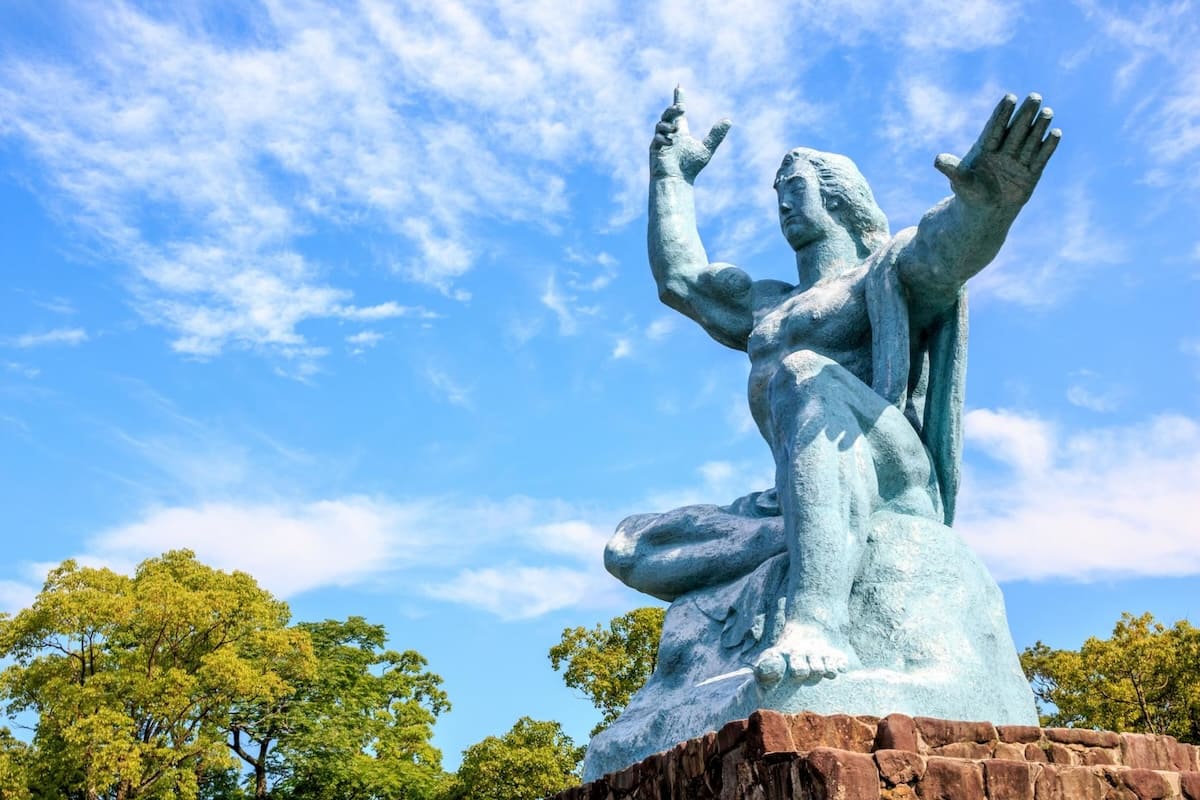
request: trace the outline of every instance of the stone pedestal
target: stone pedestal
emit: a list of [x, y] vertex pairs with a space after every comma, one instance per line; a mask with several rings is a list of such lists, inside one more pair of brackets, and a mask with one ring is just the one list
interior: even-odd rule
[[1200, 749], [1169, 737], [1076, 729], [994, 725], [986, 722], [960, 722], [895, 714], [881, 719], [866, 716], [799, 714], [758, 711], [745, 720], [739, 720], [597, 780], [556, 795], [554, 800], [849, 800], [1200, 800]]

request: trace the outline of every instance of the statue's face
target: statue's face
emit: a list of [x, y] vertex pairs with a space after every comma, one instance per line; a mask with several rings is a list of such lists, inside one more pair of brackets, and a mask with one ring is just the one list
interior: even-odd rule
[[792, 248], [797, 250], [826, 236], [837, 223], [829, 214], [822, 199], [818, 180], [813, 166], [803, 159], [795, 159], [779, 177], [776, 184], [781, 229]]

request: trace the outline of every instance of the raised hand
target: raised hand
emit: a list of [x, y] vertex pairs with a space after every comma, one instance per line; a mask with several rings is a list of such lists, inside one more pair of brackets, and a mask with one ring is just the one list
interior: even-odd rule
[[1041, 106], [1042, 98], [1037, 93], [1030, 93], [1013, 116], [1017, 98], [1009, 93], [998, 104], [974, 145], [961, 160], [950, 154], [940, 154], [935, 161], [935, 167], [948, 177], [955, 195], [968, 204], [1017, 210], [1029, 199], [1048, 161], [1058, 145], [1062, 134], [1058, 128], [1046, 132], [1054, 113], [1049, 107]]
[[661, 177], [680, 177], [691, 183], [708, 162], [725, 137], [732, 124], [729, 119], [721, 119], [713, 126], [703, 141], [697, 140], [689, 134], [685, 111], [684, 93], [681, 88], [675, 87], [673, 104], [665, 110], [656, 126], [655, 135], [650, 147], [650, 166], [652, 178]]

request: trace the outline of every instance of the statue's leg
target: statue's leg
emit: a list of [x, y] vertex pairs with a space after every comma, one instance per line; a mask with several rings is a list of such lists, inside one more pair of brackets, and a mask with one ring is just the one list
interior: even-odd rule
[[[828, 358], [803, 350], [787, 357], [770, 384], [771, 444], [776, 463], [776, 479], [789, 557], [786, 622], [778, 642], [762, 654], [755, 667], [761, 681], [771, 683], [787, 675], [800, 680], [833, 676], [852, 665], [854, 658], [849, 642], [848, 600], [864, 553], [871, 514], [889, 500], [879, 490], [890, 496], [915, 479], [919, 485], [915, 496], [928, 498], [928, 456], [914, 430], [899, 412], [854, 375]], [[933, 515], [932, 501], [925, 500], [928, 507], [911, 510]]]
[[719, 585], [747, 575], [767, 560], [785, 550], [782, 518], [778, 516], [752, 516], [732, 507], [694, 505], [658, 514], [640, 514], [623, 519], [605, 550], [605, 566], [611, 573], [633, 588], [667, 601], [697, 589]]

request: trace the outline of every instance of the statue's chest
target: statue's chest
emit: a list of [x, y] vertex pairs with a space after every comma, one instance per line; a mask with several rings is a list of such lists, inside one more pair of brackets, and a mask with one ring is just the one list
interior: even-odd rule
[[748, 350], [752, 358], [756, 355], [765, 355], [769, 351], [780, 353], [793, 352], [798, 349], [811, 349], [822, 352], [840, 351], [856, 346], [869, 329], [860, 281], [837, 281], [788, 296], [780, 303], [759, 316], [750, 337]]

